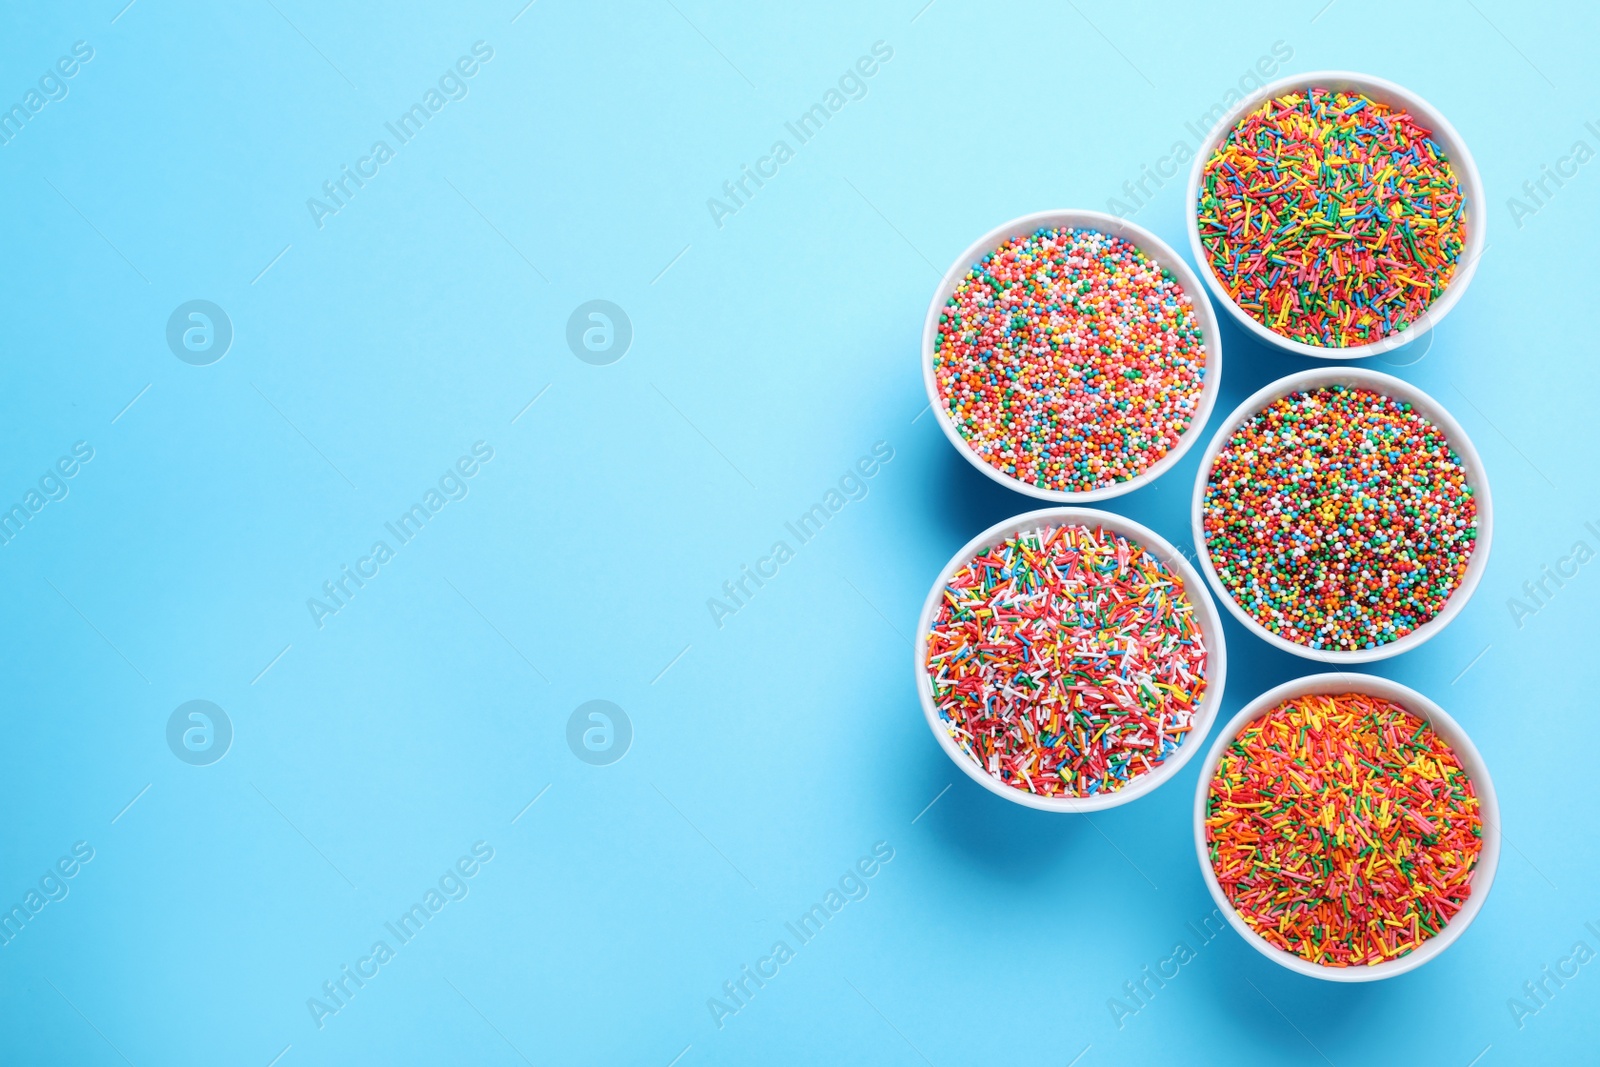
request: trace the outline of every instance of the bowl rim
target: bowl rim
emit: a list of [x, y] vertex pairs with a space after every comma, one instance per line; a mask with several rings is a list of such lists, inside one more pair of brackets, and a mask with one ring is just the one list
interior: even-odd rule
[[[1226, 683], [1227, 654], [1222, 619], [1203, 580], [1187, 558], [1167, 540], [1140, 523], [1109, 511], [1073, 506], [1053, 506], [1019, 514], [992, 525], [971, 539], [942, 567], [923, 604], [913, 648], [913, 666], [917, 691], [925, 721], [942, 750], [967, 776], [992, 793], [1024, 806], [1059, 813], [1091, 812], [1121, 806], [1146, 795], [1176, 775], [1203, 745], [1220, 707]], [[1179, 577], [1196, 613], [1197, 622], [1207, 641], [1206, 690], [1197, 709], [1190, 735], [1164, 763], [1120, 790], [1083, 797], [1043, 797], [1006, 784], [993, 777], [957, 746], [944, 728], [932, 695], [925, 664], [930, 625], [950, 576], [980, 552], [1017, 533], [1044, 525], [1070, 525], [1098, 527], [1125, 537], [1156, 556]]]
[[[1195, 843], [1202, 876], [1215, 903], [1233, 928], [1256, 950], [1286, 968], [1309, 977], [1336, 982], [1362, 982], [1382, 980], [1411, 971], [1438, 956], [1465, 932], [1487, 900], [1497, 871], [1501, 840], [1501, 823], [1496, 793], [1487, 764], [1464, 728], [1433, 700], [1401, 683], [1376, 675], [1351, 672], [1327, 672], [1299, 677], [1272, 688], [1248, 703], [1214, 738], [1200, 769], [1193, 815]], [[1442, 930], [1407, 955], [1375, 965], [1339, 967], [1313, 963], [1267, 942], [1243, 920], [1223, 891], [1211, 864], [1205, 838], [1205, 809], [1210, 786], [1223, 753], [1247, 724], [1289, 699], [1314, 693], [1347, 693], [1352, 692], [1388, 699], [1427, 721], [1453, 750], [1473, 784], [1483, 823], [1483, 844], [1472, 877], [1472, 890], [1465, 905]]]
[[[1481, 175], [1466, 142], [1439, 110], [1417, 93], [1388, 80], [1355, 71], [1332, 69], [1285, 76], [1252, 92], [1224, 114], [1201, 141], [1195, 152], [1186, 189], [1185, 217], [1190, 249], [1207, 289], [1241, 326], [1257, 339], [1283, 351], [1321, 360], [1354, 360], [1383, 354], [1420, 339], [1460, 301], [1474, 276], [1479, 261], [1486, 250], [1487, 209]], [[1291, 91], [1311, 88], [1354, 89], [1379, 102], [1402, 105], [1426, 125], [1432, 138], [1444, 149], [1465, 195], [1466, 242], [1453, 275], [1442, 294], [1410, 325], [1372, 343], [1344, 348], [1311, 345], [1282, 336], [1257, 321], [1234, 302], [1212, 268], [1198, 231], [1198, 194], [1206, 162], [1230, 130], [1248, 112], [1269, 99]]]
[[[1286, 375], [1262, 387], [1237, 406], [1218, 428], [1201, 457], [1191, 500], [1191, 533], [1200, 569], [1225, 607], [1250, 632], [1275, 647], [1307, 659], [1325, 663], [1347, 665], [1387, 659], [1418, 647], [1441, 632], [1464, 608], [1479, 585], [1487, 567], [1493, 532], [1493, 503], [1487, 473], [1470, 437], [1444, 406], [1420, 388], [1394, 376], [1368, 368], [1326, 364]], [[1438, 614], [1404, 636], [1375, 648], [1352, 650], [1314, 649], [1272, 632], [1245, 611], [1222, 582], [1211, 557], [1204, 530], [1203, 504], [1205, 489], [1216, 458], [1234, 430], [1273, 401], [1290, 393], [1338, 383], [1370, 389], [1409, 403], [1441, 430], [1464, 466], [1477, 508], [1477, 535], [1465, 574]]]
[[[925, 394], [942, 432], [961, 455], [988, 478], [1028, 497], [1059, 503], [1087, 503], [1118, 497], [1150, 483], [1176, 465], [1200, 437], [1220, 393], [1223, 357], [1219, 322], [1206, 288], [1192, 267], [1173, 248], [1149, 230], [1126, 219], [1094, 210], [1063, 208], [1035, 212], [1012, 219], [993, 228], [972, 242], [942, 275], [926, 311], [922, 330], [921, 359]], [[1167, 454], [1131, 479], [1089, 490], [1071, 491], [1041, 488], [998, 470], [978, 455], [955, 427], [941, 399], [933, 364], [939, 316], [955, 289], [979, 258], [1007, 240], [1032, 233], [1041, 228], [1065, 226], [1094, 229], [1128, 241], [1174, 276], [1188, 297], [1203, 338], [1206, 360], [1198, 402], [1190, 423]]]

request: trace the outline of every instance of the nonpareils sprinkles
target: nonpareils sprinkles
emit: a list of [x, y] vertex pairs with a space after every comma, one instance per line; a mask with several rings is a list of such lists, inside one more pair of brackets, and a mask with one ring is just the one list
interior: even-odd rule
[[1006, 785], [1042, 796], [1081, 797], [1116, 791], [1162, 764], [1188, 736], [1206, 688], [1207, 647], [1181, 579], [1144, 548], [1108, 530], [1064, 524], [1021, 533], [979, 555], [950, 577], [928, 634], [926, 667], [935, 705], [949, 736], [975, 763]]
[[1373, 343], [1414, 323], [1449, 284], [1465, 243], [1464, 195], [1443, 150], [1413, 116], [1357, 93], [1314, 88], [1268, 100], [1238, 122], [1205, 165], [1198, 206], [1198, 233], [1216, 275], [1239, 308], [1272, 331], [1308, 345], [1337, 348]]
[[1373, 648], [1399, 639], [1435, 617], [1463, 579], [1477, 535], [1476, 503], [1462, 462], [1441, 431], [1409, 404], [1367, 389], [1334, 385], [1285, 395], [1238, 426], [1215, 458], [1203, 494], [1203, 528], [1211, 563], [1228, 594], [1251, 618], [1284, 639], [1315, 649], [1349, 651]]
[[1189, 296], [1171, 274], [1126, 240], [1091, 229], [1045, 229], [1005, 242], [973, 266], [953, 292], [940, 318], [933, 363], [939, 396], [952, 423], [974, 453], [992, 467], [1027, 484], [1056, 491], [1088, 491], [1131, 479], [1168, 454], [1191, 423], [1199, 405], [1206, 362], [1205, 344]]
[[1304, 696], [1281, 705], [1248, 725], [1225, 750], [1211, 784], [1206, 809], [1206, 837], [1212, 868], [1225, 894], [1242, 919], [1266, 941], [1313, 963], [1339, 967], [1377, 964], [1403, 956], [1440, 931], [1466, 903], [1482, 845], [1483, 821], [1473, 785], [1454, 752], [1422, 719], [1383, 699], [1355, 694]]

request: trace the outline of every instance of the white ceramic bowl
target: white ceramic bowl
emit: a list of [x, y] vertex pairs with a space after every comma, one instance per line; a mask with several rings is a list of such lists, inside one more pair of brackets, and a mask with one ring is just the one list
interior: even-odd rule
[[[1214, 740], [1200, 771], [1194, 811], [1195, 842], [1203, 877], [1221, 913], [1251, 946], [1278, 964], [1303, 975], [1336, 982], [1367, 982], [1391, 977], [1413, 970], [1439, 955], [1463, 933], [1483, 907], [1497, 870], [1501, 839], [1501, 826], [1496, 796], [1486, 763], [1463, 728], [1434, 702], [1404, 685], [1377, 676], [1355, 673], [1325, 673], [1294, 679], [1259, 696], [1234, 717]], [[1217, 879], [1210, 860], [1205, 831], [1206, 804], [1212, 781], [1224, 752], [1248, 723], [1291, 699], [1315, 693], [1328, 694], [1358, 693], [1387, 700], [1428, 721], [1437, 735], [1451, 747], [1474, 786], [1483, 823], [1482, 848], [1471, 881], [1471, 893], [1462, 909], [1435, 935], [1407, 955], [1375, 965], [1341, 967], [1316, 964], [1277, 947], [1258, 935], [1236, 912]]]
[[[1188, 181], [1186, 215], [1191, 251], [1211, 292], [1244, 329], [1268, 344], [1299, 355], [1325, 359], [1357, 359], [1385, 353], [1419, 339], [1452, 309], [1467, 289], [1486, 246], [1487, 205], [1480, 173], [1463, 139], [1439, 111], [1420, 96], [1392, 82], [1351, 71], [1331, 70], [1289, 76], [1264, 86], [1242, 100], [1213, 127], [1196, 152]], [[1236, 305], [1211, 268], [1209, 255], [1201, 242], [1198, 225], [1198, 197], [1206, 163], [1237, 122], [1268, 99], [1309, 88], [1360, 92], [1372, 100], [1409, 111], [1426, 128], [1445, 154], [1465, 196], [1466, 241], [1454, 274], [1442, 295], [1410, 326], [1369, 344], [1342, 348], [1318, 346], [1296, 341], [1272, 331]]]
[[[1226, 676], [1226, 649], [1220, 616], [1203, 582], [1189, 561], [1167, 541], [1144, 526], [1116, 514], [1089, 508], [1055, 507], [1024, 513], [992, 526], [967, 543], [942, 570], [923, 605], [914, 646], [914, 666], [918, 695], [929, 727], [942, 749], [963, 772], [990, 792], [1025, 806], [1053, 812], [1088, 812], [1124, 805], [1150, 792], [1177, 773], [1201, 748], [1221, 702]], [[931, 625], [946, 585], [954, 573], [979, 554], [1021, 532], [1068, 524], [1101, 528], [1125, 537], [1147, 550], [1179, 577], [1194, 608], [1196, 621], [1207, 645], [1206, 689], [1195, 715], [1191, 732], [1164, 763], [1119, 790], [1086, 797], [1044, 797], [1006, 784], [990, 774], [959, 748], [947, 732], [935, 704], [926, 667], [927, 643]]]
[[[938, 284], [926, 314], [922, 338], [922, 365], [926, 393], [940, 428], [962, 456], [989, 478], [1016, 491], [1039, 499], [1070, 503], [1085, 503], [1123, 495], [1149, 483], [1176, 464], [1197, 439], [1211, 412], [1220, 389], [1222, 358], [1218, 321], [1196, 273], [1171, 247], [1145, 228], [1111, 215], [1087, 210], [1052, 210], [1024, 216], [1001, 225], [979, 238], [958, 257]], [[1173, 275], [1190, 298], [1195, 320], [1203, 336], [1206, 362], [1197, 407], [1191, 423], [1168, 453], [1132, 479], [1087, 491], [1066, 491], [1040, 488], [998, 470], [979, 456], [957, 430], [940, 396], [933, 363], [940, 316], [952, 294], [973, 265], [1004, 242], [1033, 233], [1040, 228], [1090, 228], [1126, 240]]]
[[[1302, 657], [1331, 664], [1355, 664], [1389, 658], [1419, 646], [1440, 632], [1464, 607], [1486, 571], [1493, 529], [1493, 510], [1488, 480], [1481, 460], [1467, 434], [1446, 409], [1426, 393], [1396, 377], [1363, 368], [1341, 367], [1309, 370], [1285, 376], [1262, 388], [1239, 405], [1216, 431], [1200, 462], [1191, 507], [1192, 535], [1202, 571], [1224, 605], [1252, 633], [1276, 647]], [[1212, 561], [1204, 529], [1203, 504], [1205, 489], [1215, 458], [1236, 429], [1275, 400], [1288, 394], [1335, 384], [1366, 388], [1409, 403], [1440, 430], [1464, 465], [1467, 483], [1472, 488], [1477, 511], [1477, 537], [1464, 577], [1436, 616], [1399, 639], [1374, 648], [1349, 651], [1312, 648], [1289, 640], [1263, 627], [1238, 604], [1221, 580]]]

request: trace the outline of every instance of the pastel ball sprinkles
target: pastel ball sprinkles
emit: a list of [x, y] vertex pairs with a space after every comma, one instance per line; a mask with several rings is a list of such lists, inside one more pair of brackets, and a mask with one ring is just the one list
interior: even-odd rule
[[928, 635], [926, 673], [939, 716], [952, 741], [976, 764], [1005, 785], [1045, 797], [1085, 797], [1117, 791], [1160, 765], [1187, 739], [1206, 688], [1206, 646], [1181, 579], [1144, 548], [1111, 531], [1068, 524], [1019, 533], [972, 559], [948, 580]]
[[1205, 830], [1211, 865], [1219, 884], [1241, 918], [1268, 943], [1313, 963], [1336, 967], [1374, 965], [1404, 956], [1441, 931], [1470, 898], [1472, 877], [1482, 848], [1483, 822], [1475, 790], [1458, 757], [1425, 721], [1389, 701], [1357, 694], [1307, 696], [1286, 702], [1250, 724], [1225, 749], [1208, 793]]
[[1308, 648], [1347, 651], [1371, 649], [1397, 640], [1435, 617], [1462, 582], [1477, 536], [1477, 505], [1462, 462], [1441, 430], [1408, 404], [1369, 389], [1333, 385], [1280, 397], [1238, 427], [1218, 453], [1208, 474], [1201, 506], [1205, 544], [1220, 583], [1244, 612], [1272, 633]]
[[1126, 240], [1090, 228], [1044, 228], [1004, 243], [977, 262], [957, 286], [940, 317], [933, 362], [938, 393], [952, 424], [974, 453], [994, 469], [1030, 485], [1054, 491], [1089, 491], [1132, 479], [1168, 454], [1191, 423], [1199, 405], [1206, 362], [1205, 345], [1189, 295], [1168, 271]]
[[1217, 278], [1242, 310], [1273, 332], [1311, 346], [1342, 348], [1373, 343], [1413, 324], [1447, 287], [1465, 244], [1465, 200], [1456, 175], [1441, 148], [1413, 116], [1357, 93], [1314, 88], [1270, 99], [1238, 122], [1205, 165], [1198, 203], [1198, 233]]

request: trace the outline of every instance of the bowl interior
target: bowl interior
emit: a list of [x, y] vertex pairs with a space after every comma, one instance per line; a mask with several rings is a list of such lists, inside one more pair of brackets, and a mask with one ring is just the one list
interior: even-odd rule
[[[926, 313], [922, 339], [922, 366], [926, 393], [939, 426], [960, 454], [989, 478], [1013, 490], [1040, 499], [1066, 503], [1086, 503], [1122, 495], [1149, 483], [1176, 464], [1198, 437], [1210, 415], [1220, 389], [1222, 354], [1218, 323], [1198, 274], [1169, 246], [1145, 228], [1112, 215], [1086, 210], [1051, 210], [1014, 219], [982, 235], [959, 256], [942, 278]], [[1206, 363], [1200, 396], [1192, 422], [1169, 452], [1132, 479], [1086, 491], [1066, 491], [1041, 488], [999, 471], [974, 452], [951, 420], [941, 398], [933, 364], [939, 317], [953, 292], [975, 263], [1004, 242], [1030, 234], [1041, 228], [1093, 228], [1127, 241], [1171, 273], [1189, 296], [1205, 345]]]
[[[1017, 515], [982, 532], [953, 556], [931, 588], [920, 616], [914, 647], [914, 665], [918, 695], [928, 725], [946, 755], [972, 779], [993, 793], [1028, 807], [1057, 812], [1088, 812], [1119, 806], [1147, 794], [1177, 773], [1197, 753], [1210, 729], [1221, 701], [1226, 677], [1226, 649], [1220, 616], [1201, 577], [1187, 559], [1165, 539], [1138, 523], [1115, 514], [1089, 508], [1057, 507]], [[1163, 764], [1117, 791], [1085, 797], [1044, 797], [1004, 784], [984, 770], [950, 738], [934, 702], [926, 668], [928, 636], [945, 587], [952, 575], [977, 555], [1019, 533], [1045, 526], [1069, 525], [1095, 526], [1128, 538], [1160, 559], [1182, 582], [1207, 646], [1206, 690], [1197, 709], [1189, 736]]]
[[[1220, 911], [1248, 943], [1270, 959], [1300, 974], [1331, 981], [1356, 982], [1380, 980], [1413, 970], [1439, 955], [1465, 931], [1482, 907], [1495, 877], [1500, 849], [1500, 820], [1497, 799], [1486, 764], [1464, 729], [1433, 701], [1404, 685], [1377, 676], [1354, 673], [1326, 673], [1299, 678], [1272, 689], [1248, 704], [1215, 738], [1200, 771], [1194, 814], [1195, 841], [1203, 877]], [[1425, 720], [1454, 751], [1473, 784], [1483, 822], [1483, 844], [1472, 879], [1472, 891], [1465, 905], [1438, 933], [1406, 956], [1371, 966], [1339, 967], [1313, 963], [1275, 946], [1258, 935], [1233, 908], [1214, 873], [1205, 840], [1205, 809], [1211, 783], [1224, 751], [1246, 725], [1286, 701], [1314, 693], [1359, 693], [1389, 700]]]
[[[1292, 75], [1269, 84], [1250, 94], [1219, 120], [1199, 146], [1191, 166], [1185, 210], [1191, 251], [1210, 292], [1249, 333], [1275, 347], [1313, 358], [1346, 360], [1376, 356], [1417, 340], [1437, 323], [1461, 298], [1486, 247], [1486, 207], [1481, 176], [1466, 143], [1445, 117], [1423, 98], [1395, 83], [1355, 72], [1334, 70]], [[1464, 193], [1466, 240], [1455, 271], [1443, 293], [1409, 327], [1369, 344], [1338, 349], [1301, 343], [1272, 331], [1235, 304], [1211, 266], [1210, 259], [1200, 239], [1198, 225], [1198, 196], [1206, 162], [1240, 118], [1266, 101], [1289, 92], [1312, 88], [1360, 92], [1373, 100], [1409, 111], [1421, 122], [1444, 151]]]
[[[1480, 457], [1466, 433], [1449, 412], [1428, 394], [1396, 377], [1368, 369], [1351, 367], [1327, 367], [1296, 373], [1274, 381], [1245, 400], [1217, 430], [1201, 459], [1191, 506], [1192, 535], [1200, 565], [1212, 587], [1233, 616], [1255, 635], [1285, 651], [1321, 662], [1343, 664], [1370, 662], [1401, 654], [1430, 640], [1461, 612], [1486, 571], [1493, 528], [1493, 508], [1488, 482]], [[1462, 463], [1477, 507], [1477, 537], [1463, 578], [1437, 615], [1401, 638], [1375, 648], [1350, 651], [1310, 648], [1271, 632], [1244, 610], [1221, 580], [1211, 559], [1204, 531], [1203, 510], [1204, 493], [1214, 461], [1237, 427], [1281, 396], [1334, 384], [1365, 388], [1407, 402], [1443, 432]]]

